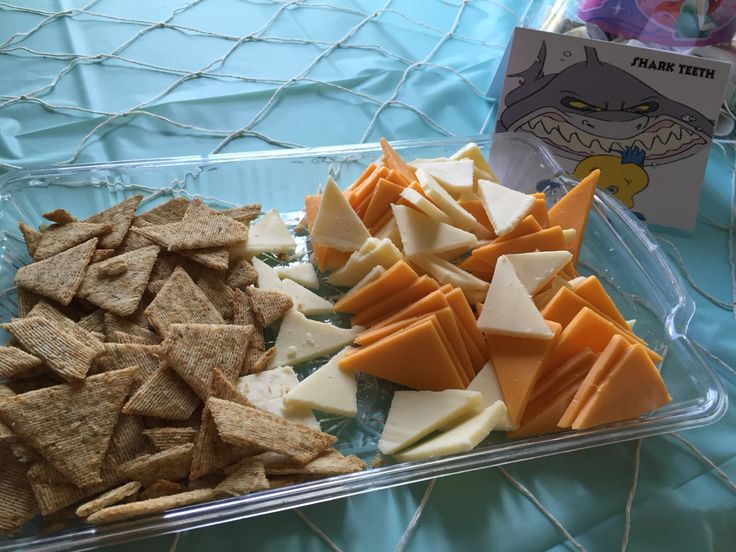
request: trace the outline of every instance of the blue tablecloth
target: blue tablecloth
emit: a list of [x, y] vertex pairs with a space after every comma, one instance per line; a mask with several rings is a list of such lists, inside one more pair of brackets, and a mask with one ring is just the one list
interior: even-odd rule
[[[493, 101], [484, 97], [514, 24], [541, 25], [550, 9], [565, 2], [497, 0], [399, 0], [384, 2], [361, 0], [162, 0], [158, 2], [130, 2], [122, 0], [9, 0], [0, 6], [0, 170], [56, 164], [374, 141], [381, 136], [393, 139], [486, 133]], [[732, 408], [720, 422], [702, 429], [644, 440], [636, 463], [637, 444], [632, 442], [475, 472], [305, 508], [116, 547], [120, 551], [217, 549], [322, 550], [331, 546], [353, 551], [394, 550], [423, 499], [425, 504], [406, 550], [568, 550], [579, 546], [592, 551], [620, 550], [627, 526], [630, 550], [732, 550], [736, 541], [736, 413]], [[694, 233], [655, 232], [689, 281], [698, 308], [691, 325], [692, 334], [723, 377], [732, 400], [736, 395], [734, 329], [733, 223], [735, 150], [730, 143], [713, 146]], [[636, 468], [639, 478], [628, 524], [624, 514]]]

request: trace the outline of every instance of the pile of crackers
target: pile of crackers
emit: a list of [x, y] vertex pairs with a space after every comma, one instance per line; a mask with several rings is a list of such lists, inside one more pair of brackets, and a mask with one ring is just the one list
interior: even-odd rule
[[260, 215], [260, 204], [215, 211], [200, 200], [177, 197], [136, 216], [142, 196], [133, 196], [82, 221], [62, 209], [43, 214], [51, 224], [35, 229], [21, 223], [20, 228], [33, 263], [21, 267], [16, 274], [18, 317], [1, 326], [11, 335], [7, 346], [0, 347], [0, 533], [11, 534], [39, 514], [50, 524], [78, 517], [97, 524], [360, 470], [366, 466], [355, 456], [345, 456], [333, 448], [335, 437], [255, 408], [237, 388], [238, 378], [266, 367], [275, 350], [266, 350], [263, 330], [293, 308], [290, 296], [257, 288], [257, 273], [249, 261], [236, 253], [245, 250], [250, 222]]

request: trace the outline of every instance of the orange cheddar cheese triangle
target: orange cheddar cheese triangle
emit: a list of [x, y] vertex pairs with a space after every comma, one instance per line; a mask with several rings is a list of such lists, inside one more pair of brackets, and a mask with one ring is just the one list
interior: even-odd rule
[[495, 238], [496, 236], [489, 218], [480, 200], [459, 200], [458, 203], [461, 207], [470, 213], [477, 221], [483, 227]]
[[585, 403], [595, 391], [595, 386], [605, 379], [606, 375], [610, 372], [612, 368], [625, 354], [629, 345], [627, 341], [620, 335], [614, 335], [596, 360], [578, 389], [558, 422], [558, 426], [562, 428], [570, 428]]
[[380, 178], [384, 178], [388, 175], [389, 171], [386, 167], [380, 167], [372, 172], [362, 183], [354, 188], [349, 199], [350, 204], [355, 208], [362, 203], [365, 199], [371, 195]]
[[598, 356], [586, 348], [561, 366], [554, 369], [549, 377], [540, 385], [536, 386], [517, 431], [506, 434], [510, 438], [517, 438], [556, 432], [563, 430], [557, 424], [572, 400], [578, 388]]
[[415, 171], [402, 159], [385, 138], [380, 138], [380, 145], [383, 151], [386, 165], [391, 169], [397, 171], [406, 182], [410, 183], [415, 180]]
[[386, 213], [390, 213], [390, 205], [399, 199], [401, 192], [404, 188], [400, 185], [383, 178], [381, 178], [378, 182], [373, 192], [370, 197], [368, 206], [362, 218], [367, 227], [372, 227], [376, 225], [385, 217]]
[[560, 325], [554, 322], [548, 322], [549, 327], [555, 336], [550, 340], [544, 340], [495, 335], [486, 335], [488, 349], [512, 424], [518, 425], [523, 416], [533, 389], [540, 375], [544, 371], [559, 338], [561, 329]]
[[425, 320], [429, 320], [432, 322], [441, 338], [448, 354], [452, 360], [453, 366], [458, 377], [462, 383], [464, 389], [470, 382], [470, 378], [464, 371], [462, 366], [461, 366], [459, 358], [447, 333], [445, 330], [445, 325], [442, 323], [437, 315], [433, 313], [414, 323], [414, 325], [421, 323]]
[[408, 287], [404, 289], [386, 296], [382, 299], [356, 313], [351, 320], [352, 325], [370, 326], [384, 318], [440, 288], [438, 283], [427, 275], [420, 277]]
[[442, 289], [438, 289], [431, 293], [380, 320], [371, 326], [372, 329], [377, 329], [397, 321], [411, 317], [424, 315], [449, 306], [448, 302]]
[[339, 360], [339, 367], [344, 370], [364, 372], [413, 389], [436, 391], [447, 389], [463, 389], [464, 385], [458, 374], [441, 336], [432, 320], [428, 319], [419, 322], [411, 327], [393, 334], [371, 345], [359, 349]]
[[567, 248], [573, 255], [572, 265], [576, 264], [585, 230], [589, 211], [591, 207], [601, 170], [594, 170], [584, 178], [571, 190], [553, 206], [549, 209], [548, 214], [550, 225], [558, 225], [565, 229], [571, 228], [576, 230], [576, 234], [569, 244]]
[[581, 408], [572, 425], [572, 429], [582, 429], [613, 422], [636, 418], [648, 412], [661, 407], [672, 401], [660, 374], [643, 346], [639, 344], [629, 345], [625, 354], [601, 382], [597, 384]]
[[352, 290], [345, 294], [335, 305], [335, 310], [339, 312], [356, 313], [395, 293], [405, 290], [417, 280], [418, 276], [408, 263], [402, 260], [393, 265], [371, 283], [367, 284], [354, 292]]
[[[506, 241], [495, 241], [475, 249], [469, 258], [459, 265], [462, 269], [469, 271], [480, 278], [490, 279], [493, 273], [498, 258], [506, 254], [523, 253], [537, 250], [542, 251], [566, 250], [564, 237], [561, 227], [555, 226], [534, 233], [522, 236]], [[482, 266], [485, 270], [477, 270]]]
[[[630, 331], [625, 331], [588, 307], [583, 307], [563, 330], [558, 344], [553, 354], [552, 366], [561, 364], [571, 357], [577, 352], [586, 347], [597, 353], [602, 352], [614, 335], [621, 335], [628, 343], [641, 343], [641, 340]], [[652, 350], [647, 349], [649, 355], [655, 363], [661, 361], [662, 357]]]
[[511, 231], [503, 236], [498, 237], [491, 243], [499, 243], [512, 240], [519, 237], [535, 233], [541, 231], [543, 228], [534, 217], [530, 214], [520, 221], [518, 225]]
[[550, 226], [545, 195], [542, 193], [536, 193], [532, 195], [535, 197], [535, 202], [530, 214], [539, 224], [542, 228], [546, 228]]
[[622, 332], [628, 333], [632, 333], [625, 320], [621, 323], [615, 320], [611, 319], [607, 312], [603, 312], [594, 305], [581, 297], [578, 293], [569, 287], [563, 286], [557, 292], [542, 310], [542, 315], [549, 320], [553, 320], [561, 324], [565, 328], [584, 306], [592, 310], [597, 314], [609, 320], [621, 329]]
[[596, 276], [590, 276], [582, 281], [573, 285], [573, 289], [577, 295], [596, 307], [599, 311], [616, 323], [623, 326], [627, 326], [626, 320], [620, 312]]
[[361, 174], [351, 185], [346, 188], [346, 190], [351, 192], [354, 190], [370, 176], [376, 169], [376, 164], [371, 162], [364, 170]]
[[[450, 306], [456, 314], [458, 320], [476, 346], [479, 351], [486, 351], [487, 347], [486, 342], [481, 331], [478, 329], [475, 317], [467, 300], [461, 289], [455, 288], [446, 293], [446, 298]], [[484, 365], [488, 358], [484, 354], [485, 358], [480, 366], [475, 366], [476, 373]]]
[[400, 320], [397, 321], [379, 328], [371, 328], [362, 332], [354, 339], [354, 343], [362, 346], [366, 346], [376, 342], [398, 331], [410, 326], [424, 317], [416, 316]]

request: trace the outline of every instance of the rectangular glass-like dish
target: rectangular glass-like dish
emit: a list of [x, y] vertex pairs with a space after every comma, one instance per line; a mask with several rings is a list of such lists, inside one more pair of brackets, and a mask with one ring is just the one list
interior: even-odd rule
[[[597, 274], [627, 319], [637, 319], [635, 331], [664, 357], [660, 369], [673, 399], [670, 404], [639, 419], [581, 431], [510, 441], [496, 433], [470, 452], [419, 462], [391, 464], [357, 473], [185, 508], [97, 528], [79, 523], [57, 533], [40, 533], [41, 523], [32, 523], [12, 539], [0, 540], [0, 549], [48, 550], [81, 549], [217, 524], [461, 472], [706, 425], [719, 419], [725, 412], [728, 400], [719, 380], [688, 337], [688, 325], [695, 307], [683, 284], [644, 225], [609, 195], [598, 193], [590, 215], [579, 265], [581, 274]], [[13, 278], [18, 268], [30, 260], [17, 228], [20, 220], [36, 226], [42, 222], [41, 213], [61, 207], [82, 218], [138, 192], [145, 195], [143, 210], [174, 195], [199, 196], [219, 207], [260, 201], [264, 209], [276, 208], [293, 227], [303, 214], [303, 196], [314, 193], [331, 173], [344, 188], [382, 153], [376, 144], [96, 164], [9, 173], [0, 180], [0, 317], [5, 322], [16, 314]], [[407, 159], [448, 156], [472, 139], [491, 154], [491, 163], [501, 183], [527, 193], [545, 188], [550, 204], [559, 199], [571, 181], [539, 143], [520, 136], [498, 136], [491, 147], [490, 137], [398, 142], [393, 146]], [[339, 436], [338, 448], [345, 454], [356, 454], [369, 462], [374, 456], [394, 386], [361, 376], [359, 382], [359, 415], [354, 419], [321, 416], [322, 428]], [[302, 377], [320, 363], [296, 367]], [[307, 252], [302, 238], [298, 252]]]

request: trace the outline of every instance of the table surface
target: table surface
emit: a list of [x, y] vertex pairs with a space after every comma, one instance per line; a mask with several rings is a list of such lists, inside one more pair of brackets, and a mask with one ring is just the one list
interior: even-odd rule
[[[485, 95], [515, 24], [539, 25], [555, 2], [528, 0], [390, 0], [383, 2], [364, 0], [163, 0], [156, 2], [113, 0], [7, 0], [0, 7], [0, 171], [57, 164], [375, 141], [381, 136], [393, 139], [469, 136], [489, 131], [493, 101]], [[731, 550], [736, 539], [736, 410], [730, 409], [722, 420], [705, 428], [484, 470], [218, 526], [114, 547], [118, 551], [219, 549], [298, 550], [573, 550]], [[736, 156], [733, 144], [721, 141], [712, 147], [695, 230], [691, 234], [654, 230], [671, 259], [688, 281], [698, 307], [690, 326], [691, 334], [723, 378], [731, 400], [736, 396], [734, 295], [733, 234]]]

